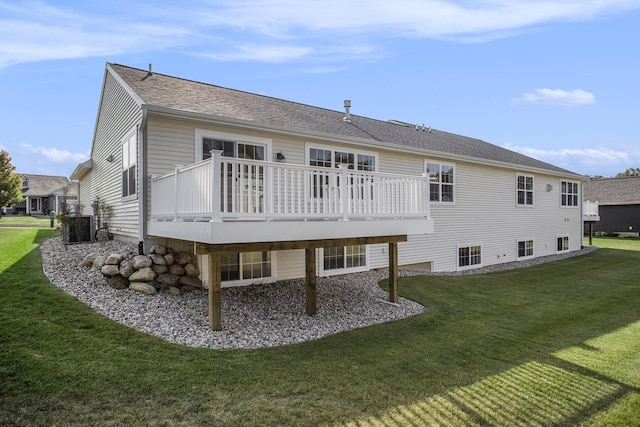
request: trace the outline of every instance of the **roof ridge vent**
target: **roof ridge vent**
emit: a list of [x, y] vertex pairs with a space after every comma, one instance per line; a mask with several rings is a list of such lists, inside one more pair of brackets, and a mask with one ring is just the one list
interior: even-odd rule
[[343, 119], [344, 122], [349, 123], [351, 122], [350, 110], [351, 104], [351, 100], [346, 99], [344, 102], [345, 115]]

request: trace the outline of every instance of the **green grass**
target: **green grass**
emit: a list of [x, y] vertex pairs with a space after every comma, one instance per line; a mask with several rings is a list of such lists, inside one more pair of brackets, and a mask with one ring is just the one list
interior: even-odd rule
[[400, 295], [423, 303], [428, 310], [420, 316], [336, 335], [298, 345], [256, 350], [218, 350], [185, 348], [127, 328], [101, 316], [50, 284], [41, 272], [41, 258], [36, 245], [55, 232], [48, 230], [0, 228], [0, 403], [0, 425], [315, 425], [378, 426], [439, 424], [450, 425], [640, 425], [640, 250], [601, 249], [588, 255], [526, 269], [477, 276], [400, 278]]
[[[50, 216], [34, 216], [12, 215], [3, 215], [0, 219], [0, 227], [25, 227], [48, 228], [50, 227]], [[57, 222], [54, 221], [54, 226], [57, 226]]]
[[[637, 251], [640, 250], [640, 239], [636, 238], [608, 237], [594, 237], [592, 241], [593, 246], [604, 248], [627, 250]], [[584, 241], [584, 245], [588, 245], [588, 237], [585, 237]]]

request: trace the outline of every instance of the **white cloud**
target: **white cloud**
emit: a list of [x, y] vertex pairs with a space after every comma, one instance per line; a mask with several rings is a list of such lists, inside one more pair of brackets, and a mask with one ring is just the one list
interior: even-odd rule
[[320, 3], [297, 0], [203, 0], [191, 2], [159, 1], [153, 4], [134, 3], [117, 0], [104, 4], [97, 2], [78, 2], [74, 7], [54, 6], [41, 1], [20, 1], [13, 3], [0, 0], [0, 69], [19, 63], [59, 59], [79, 58], [154, 51], [180, 46], [186, 51], [198, 52], [221, 61], [253, 59], [268, 62], [294, 61], [310, 57], [327, 60], [379, 57], [383, 38], [430, 38], [455, 40], [461, 42], [477, 42], [513, 36], [532, 28], [549, 23], [583, 21], [640, 8], [638, 0], [568, 0], [561, 2], [554, 0], [456, 0], [370, 0], [365, 3], [353, 0], [326, 0]]
[[36, 146], [26, 143], [21, 143], [16, 146], [21, 152], [42, 156], [47, 160], [56, 163], [66, 163], [77, 164], [86, 161], [89, 157], [89, 155], [85, 153], [73, 153], [67, 150], [62, 150], [55, 148]]
[[525, 104], [539, 104], [548, 105], [571, 106], [575, 106], [593, 104], [595, 103], [595, 96], [591, 93], [580, 89], [576, 89], [571, 91], [567, 91], [559, 89], [536, 89], [532, 92], [524, 93], [521, 97], [516, 100], [516, 103]]
[[601, 146], [594, 148], [561, 148], [554, 150], [543, 150], [535, 148], [515, 145], [505, 144], [504, 148], [574, 171], [583, 174], [610, 176], [623, 171], [630, 167], [638, 167], [640, 164], [640, 147], [621, 145]]

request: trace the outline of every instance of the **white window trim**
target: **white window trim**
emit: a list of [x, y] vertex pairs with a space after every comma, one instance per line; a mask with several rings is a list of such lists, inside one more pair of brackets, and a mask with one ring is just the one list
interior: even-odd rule
[[[536, 183], [535, 176], [533, 175], [518, 172], [515, 176], [515, 199], [516, 207], [521, 208], [531, 208], [535, 207], [536, 191], [535, 187]], [[532, 178], [532, 204], [522, 204], [518, 203], [518, 179], [521, 175], [526, 178]]]
[[[337, 151], [344, 152], [352, 153], [357, 156], [359, 154], [371, 156], [375, 158], [375, 168], [374, 172], [379, 172], [379, 153], [371, 151], [363, 150], [358, 147], [353, 148], [349, 147], [330, 145], [319, 144], [307, 142], [305, 144], [305, 165], [309, 165], [310, 161], [310, 150], [312, 149], [329, 150], [333, 152]], [[335, 159], [332, 155], [331, 163], [332, 161], [332, 166], [336, 166], [334, 164]]]
[[346, 274], [369, 271], [370, 258], [370, 254], [369, 245], [365, 245], [365, 265], [361, 266], [348, 268], [334, 269], [324, 270], [324, 248], [319, 248], [318, 252], [319, 260], [319, 276], [326, 277]]
[[[530, 259], [535, 258], [535, 239], [531, 237], [526, 237], [528, 238], [521, 238], [516, 240], [516, 258], [518, 261]], [[520, 242], [525, 242], [525, 244], [528, 240], [533, 242], [533, 253], [532, 255], [524, 256], [519, 256], [519, 250], [518, 246]]]
[[[259, 278], [225, 281], [220, 282], [222, 287], [248, 286], [254, 284], [266, 284], [275, 282], [277, 279], [277, 273], [276, 268], [277, 264], [276, 260], [277, 256], [277, 251], [271, 251], [271, 276]], [[208, 255], [198, 255], [198, 261], [204, 285], [207, 289], [209, 285], [208, 278]]]
[[[561, 180], [559, 184], [559, 194], [560, 200], [559, 198], [560, 207], [563, 208], [571, 209], [575, 209], [579, 208], [581, 203], [580, 202], [581, 195], [580, 194], [580, 182], [576, 181], [566, 180]], [[563, 193], [562, 191], [562, 185], [563, 181], [565, 183], [577, 184], [578, 186], [578, 190], [577, 197], [578, 197], [576, 205], [563, 205], [562, 202], [562, 196], [563, 194], [567, 194], [568, 195], [570, 193]]]
[[[137, 127], [132, 128], [120, 142], [120, 186], [120, 190], [119, 190], [122, 203], [123, 202], [132, 201], [138, 199], [139, 188], [138, 177], [139, 167], [138, 160], [138, 148]], [[135, 137], [135, 152], [136, 158], [134, 162], [135, 170], [135, 192], [126, 196], [123, 195], [123, 187], [122, 173], [124, 172], [123, 159], [122, 160], [123, 152], [123, 145], [129, 143], [131, 139]]]
[[203, 138], [210, 138], [219, 140], [232, 141], [236, 143], [246, 143], [254, 145], [261, 145], [265, 146], [265, 161], [271, 161], [272, 151], [272, 139], [260, 137], [250, 136], [240, 134], [201, 129], [195, 129], [195, 162], [202, 161], [203, 157], [202, 146], [202, 142]]
[[457, 192], [457, 169], [456, 164], [452, 162], [448, 162], [434, 159], [425, 159], [423, 166], [423, 173], [427, 174], [426, 173], [427, 169], [427, 164], [430, 163], [453, 167], [453, 199], [451, 202], [437, 201], [429, 201], [431, 206], [438, 205], [443, 205], [450, 206], [456, 204]]
[[[461, 271], [470, 270], [483, 267], [484, 265], [484, 255], [483, 244], [479, 242], [474, 243], [462, 244], [456, 245], [455, 258], [456, 271]], [[480, 253], [481, 261], [479, 264], [475, 264], [467, 266], [459, 266], [459, 248], [470, 248], [474, 246], [480, 246]]]
[[[555, 253], [557, 254], [570, 252], [571, 247], [571, 243], [570, 236], [568, 235], [557, 235], [554, 241], [555, 249]], [[566, 250], [558, 250], [558, 245], [557, 243], [560, 238], [565, 239], [563, 238], [567, 238], [568, 242], [568, 246]]]

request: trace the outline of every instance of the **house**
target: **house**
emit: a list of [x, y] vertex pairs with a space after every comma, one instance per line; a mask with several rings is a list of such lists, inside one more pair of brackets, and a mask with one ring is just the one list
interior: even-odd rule
[[69, 203], [77, 203], [78, 191], [77, 184], [70, 181], [68, 177], [60, 176], [39, 175], [31, 174], [21, 174], [22, 182], [22, 192], [25, 200], [10, 207], [3, 208], [5, 214], [46, 215], [52, 211], [59, 212], [62, 201], [65, 200]]
[[598, 203], [600, 220], [595, 226], [594, 231], [610, 234], [618, 234], [623, 233], [637, 236], [640, 231], [640, 177], [625, 177], [617, 178], [592, 179], [584, 182], [584, 200]]
[[480, 140], [396, 120], [383, 121], [352, 114], [350, 101], [345, 101], [343, 109], [331, 110], [216, 86], [116, 64], [107, 63], [89, 160], [78, 166], [71, 177], [80, 182], [80, 202], [88, 207], [96, 196], [113, 206], [112, 234], [145, 246], [157, 243], [194, 250], [209, 287], [212, 311], [219, 307], [219, 281], [227, 285], [307, 277], [307, 312], [314, 312], [314, 277], [390, 267], [390, 299], [397, 298], [397, 269], [402, 266], [440, 271], [456, 271], [581, 249], [582, 237], [582, 177], [572, 172]]

